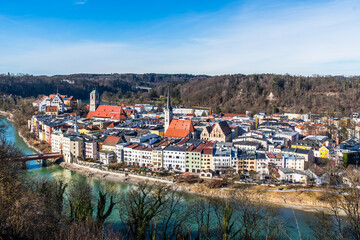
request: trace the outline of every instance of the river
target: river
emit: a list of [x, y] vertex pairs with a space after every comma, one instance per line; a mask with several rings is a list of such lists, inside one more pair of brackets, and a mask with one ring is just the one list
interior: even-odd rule
[[[292, 239], [300, 239], [299, 236], [294, 215], [295, 213], [297, 219], [300, 231], [301, 231], [302, 239], [311, 239], [310, 234], [310, 230], [309, 226], [314, 218], [315, 213], [297, 210], [293, 210], [288, 208], [278, 207], [272, 207], [279, 215], [286, 224], [289, 230], [289, 237]], [[27, 163], [29, 169], [27, 170], [30, 177], [37, 177], [54, 178], [61, 179], [67, 182], [71, 182], [73, 180], [86, 177], [62, 168], [59, 166], [41, 167], [37, 161], [31, 161]], [[0, 126], [5, 126], [3, 133], [8, 141], [14, 143], [18, 147], [26, 154], [32, 154], [36, 152], [33, 149], [29, 148], [15, 130], [13, 124], [4, 117], [0, 115]], [[129, 184], [115, 183], [108, 183], [113, 184], [121, 191], [126, 191], [130, 186]], [[115, 210], [110, 217], [109, 220], [114, 222], [119, 221], [119, 214], [117, 210]], [[99, 183], [100, 185], [100, 180], [91, 178], [86, 179], [94, 186], [94, 190], [95, 192]], [[189, 196], [190, 198], [195, 196]]]

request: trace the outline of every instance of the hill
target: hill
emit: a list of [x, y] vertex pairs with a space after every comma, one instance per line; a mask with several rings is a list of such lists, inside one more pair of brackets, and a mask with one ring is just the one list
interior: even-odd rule
[[154, 74], [151, 73], [147, 74], [78, 74], [66, 75], [44, 76], [22, 75], [23, 76], [4, 75], [0, 75], [0, 93], [18, 95], [24, 97], [36, 97], [41, 94], [49, 94], [54, 93], [58, 90], [61, 94], [72, 95], [80, 99], [89, 99], [89, 92], [96, 88], [100, 93], [114, 94], [116, 93], [118, 98], [126, 94], [132, 94], [141, 90], [137, 89], [136, 86], [151, 87], [155, 87], [165, 83], [182, 83], [194, 79], [204, 79], [208, 76], [198, 76], [186, 74]]
[[[172, 95], [186, 106], [198, 105], [214, 107], [215, 112], [232, 112], [243, 113], [247, 110], [251, 110], [257, 112], [262, 111], [273, 112], [296, 112], [331, 113], [348, 114], [353, 111], [360, 111], [360, 77], [326, 76], [320, 76], [308, 77], [270, 74], [244, 75], [238, 74], [236, 75], [227, 75], [219, 76], [203, 79], [198, 79], [184, 83], [178, 84], [172, 84]], [[163, 91], [164, 87], [158, 87], [157, 91]]]

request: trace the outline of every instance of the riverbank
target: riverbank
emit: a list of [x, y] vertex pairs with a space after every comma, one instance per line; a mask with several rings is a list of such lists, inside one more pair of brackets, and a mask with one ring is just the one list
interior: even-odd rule
[[93, 177], [102, 180], [124, 183], [137, 184], [141, 182], [148, 181], [156, 182], [160, 183], [171, 184], [171, 182], [165, 180], [154, 178], [143, 176], [135, 175], [130, 173], [126, 175], [124, 174], [126, 173], [121, 173], [106, 171], [90, 167], [77, 164], [74, 164], [62, 162], [60, 166], [68, 170], [78, 173], [87, 177]]
[[[36, 147], [32, 144], [31, 143], [35, 140], [25, 138], [20, 131], [17, 130], [14, 125], [14, 129], [15, 128], [17, 133], [22, 139], [28, 147], [35, 151], [37, 153], [44, 153], [40, 149]], [[4, 116], [10, 121], [14, 124], [14, 119], [13, 119], [14, 117], [12, 113], [8, 112], [0, 111], [0, 115], [2, 115]]]
[[[60, 165], [64, 168], [70, 170], [88, 177], [92, 177], [103, 180], [122, 183], [137, 184], [144, 181], [159, 182], [176, 186], [174, 189], [195, 195], [207, 197], [229, 198], [241, 194], [244, 189], [232, 189], [228, 188], [210, 189], [204, 185], [196, 183], [196, 184], [173, 183], [169, 181], [164, 181], [149, 177], [130, 174], [126, 176], [124, 173], [116, 173], [84, 166], [78, 164], [62, 163]], [[323, 211], [330, 213], [325, 203], [315, 199], [324, 192], [318, 191], [308, 191], [300, 190], [293, 192], [276, 192], [256, 189], [251, 189], [246, 189], [247, 197], [255, 202], [259, 201], [263, 204], [271, 206], [283, 207], [293, 209], [310, 212], [316, 212]]]

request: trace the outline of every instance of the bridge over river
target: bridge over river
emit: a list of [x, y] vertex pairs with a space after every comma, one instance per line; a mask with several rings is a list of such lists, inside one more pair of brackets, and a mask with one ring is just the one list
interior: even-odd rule
[[15, 159], [15, 161], [22, 162], [37, 160], [42, 160], [42, 165], [45, 166], [46, 166], [46, 160], [49, 159], [54, 159], [63, 158], [63, 154], [57, 153], [48, 153], [44, 154], [37, 154], [25, 155], [19, 158]]

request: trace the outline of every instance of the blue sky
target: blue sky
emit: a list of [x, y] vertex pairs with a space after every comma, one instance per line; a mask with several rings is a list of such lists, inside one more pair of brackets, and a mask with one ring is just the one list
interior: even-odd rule
[[148, 72], [165, 73], [185, 73], [214, 75], [240, 73], [274, 73], [302, 75], [322, 74], [343, 75], [360, 75], [360, 0], [336, 0], [330, 1], [304, 0], [300, 1], [292, 0], [275, 1], [267, 0], [244, 0], [240, 1], [222, 0], [141, 1], [107, 0], [14, 0], [8, 1], [2, 0], [0, 6], [0, 73], [16, 73], [45, 74], [49, 75], [87, 72], [92, 73], [144, 73]]

